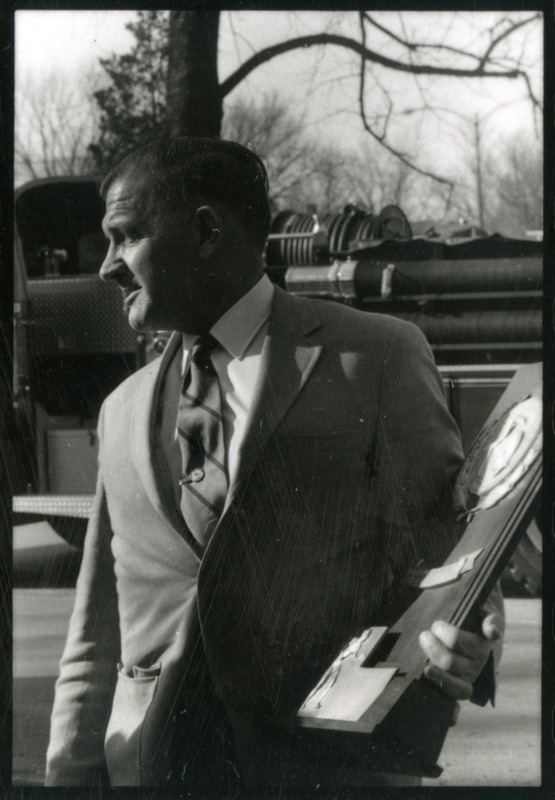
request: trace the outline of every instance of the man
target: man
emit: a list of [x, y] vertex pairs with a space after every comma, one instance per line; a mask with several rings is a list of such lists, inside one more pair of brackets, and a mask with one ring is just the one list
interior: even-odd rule
[[[295, 711], [346, 642], [372, 624], [392, 624], [414, 596], [405, 579], [412, 567], [440, 563], [452, 546], [455, 533], [449, 487], [462, 457], [457, 430], [444, 405], [441, 383], [423, 335], [413, 326], [385, 317], [289, 296], [263, 277], [262, 254], [269, 227], [266, 172], [257, 155], [236, 144], [217, 140], [182, 138], [137, 147], [107, 176], [101, 188], [107, 204], [103, 227], [110, 244], [100, 275], [120, 285], [129, 322], [136, 331], [175, 330], [162, 357], [130, 377], [106, 400], [99, 419], [99, 479], [53, 712], [46, 785], [93, 785], [107, 779], [114, 785], [178, 784], [197, 796], [226, 795], [241, 786], [280, 789], [291, 786], [337, 790], [338, 786], [395, 783], [397, 778], [378, 774], [370, 752], [358, 763], [309, 735], [299, 743], [276, 719]], [[455, 700], [490, 693], [492, 640], [500, 638], [501, 618], [489, 615], [480, 633], [464, 632], [439, 621], [421, 640], [430, 662], [426, 675]]]

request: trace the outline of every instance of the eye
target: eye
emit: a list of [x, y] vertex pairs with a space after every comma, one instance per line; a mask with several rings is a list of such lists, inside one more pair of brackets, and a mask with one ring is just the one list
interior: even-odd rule
[[122, 233], [117, 229], [111, 228], [104, 231], [104, 235], [110, 244], [116, 247], [123, 241], [124, 237]]
[[126, 243], [131, 244], [138, 242], [141, 238], [141, 234], [138, 230], [133, 228], [132, 228], [122, 230], [122, 237]]
[[135, 243], [138, 239], [137, 235], [133, 233], [125, 231], [119, 230], [114, 230], [110, 232], [109, 240], [113, 243], [115, 248], [119, 248], [122, 245], [131, 245]]
[[118, 248], [122, 245], [132, 245], [141, 240], [144, 236], [144, 232], [134, 225], [130, 224], [119, 224], [116, 226], [107, 226], [104, 230], [105, 235], [113, 247]]

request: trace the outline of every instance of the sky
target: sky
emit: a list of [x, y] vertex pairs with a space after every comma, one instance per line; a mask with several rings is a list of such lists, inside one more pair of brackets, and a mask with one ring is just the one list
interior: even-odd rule
[[[414, 139], [421, 164], [445, 169], [467, 133], [469, 122], [477, 113], [481, 117], [485, 136], [491, 139], [515, 130], [534, 130], [534, 118], [521, 81], [421, 80], [417, 83], [404, 75], [381, 69], [376, 72], [377, 82], [368, 82], [367, 104], [370, 109], [379, 108], [383, 100], [380, 84], [386, 88], [403, 114], [393, 133], [401, 145], [416, 135], [416, 116], [409, 111], [422, 104], [422, 88], [436, 105], [446, 109], [441, 121], [428, 114], [418, 139]], [[352, 79], [357, 67], [356, 58], [339, 48], [309, 48], [277, 58], [257, 69], [227, 100], [230, 105], [243, 97], [256, 104], [265, 93], [274, 91], [284, 96], [305, 120], [307, 129], [321, 140], [344, 143], [348, 147], [357, 148], [365, 137], [357, 111], [357, 83]], [[124, 25], [136, 17], [132, 11], [51, 11], [16, 11], [16, 104], [19, 86], [45, 73], [53, 73], [60, 84], [71, 85], [82, 69], [97, 68], [99, 58], [128, 50], [134, 39]], [[220, 32], [219, 75], [222, 80], [254, 51], [274, 42], [306, 33], [325, 30], [358, 35], [357, 15], [341, 12], [238, 11], [222, 13]], [[375, 13], [376, 19], [394, 27], [398, 33], [422, 40], [434, 36], [441, 30], [441, 38], [450, 46], [484, 49], [484, 30], [497, 19], [489, 12], [482, 11], [474, 14], [409, 12], [400, 17], [396, 12]], [[536, 91], [541, 94], [541, 27], [523, 28], [516, 43], [529, 67]], [[392, 40], [384, 37], [375, 29], [369, 46], [383, 49], [392, 57], [401, 52]], [[33, 125], [32, 118], [19, 113], [19, 124]], [[430, 49], [427, 56], [432, 59], [436, 54]]]
[[20, 11], [16, 12], [16, 29], [15, 34], [16, 56], [16, 75], [25, 69], [36, 70], [54, 66], [62, 73], [68, 73], [78, 64], [84, 65], [101, 57], [109, 56], [112, 51], [122, 52], [132, 43], [133, 37], [125, 28], [125, 24], [137, 17], [134, 11]]

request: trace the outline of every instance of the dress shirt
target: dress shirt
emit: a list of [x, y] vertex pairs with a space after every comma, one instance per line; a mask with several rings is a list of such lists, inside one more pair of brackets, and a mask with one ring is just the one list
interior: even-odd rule
[[[239, 448], [244, 436], [248, 412], [251, 406], [260, 370], [262, 348], [268, 325], [274, 289], [268, 277], [264, 276], [215, 323], [210, 332], [220, 345], [212, 353], [212, 362], [217, 373], [221, 391], [227, 475], [230, 483], [237, 469]], [[179, 481], [181, 477], [181, 453], [177, 439], [176, 424], [178, 400], [182, 378], [188, 366], [189, 355], [197, 336], [183, 333], [183, 348], [178, 350], [167, 370], [161, 395], [162, 399], [160, 439], [163, 454], [168, 464], [175, 499], [179, 503], [180, 492]]]

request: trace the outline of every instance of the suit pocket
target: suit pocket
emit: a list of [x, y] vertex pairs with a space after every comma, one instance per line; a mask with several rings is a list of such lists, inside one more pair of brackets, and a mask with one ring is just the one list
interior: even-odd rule
[[110, 719], [105, 738], [105, 756], [111, 784], [115, 786], [136, 786], [142, 784], [143, 756], [141, 752], [141, 734], [146, 716], [155, 695], [161, 670], [161, 664], [156, 664], [149, 668], [134, 667], [128, 672], [122, 665], [118, 665], [118, 675]]

